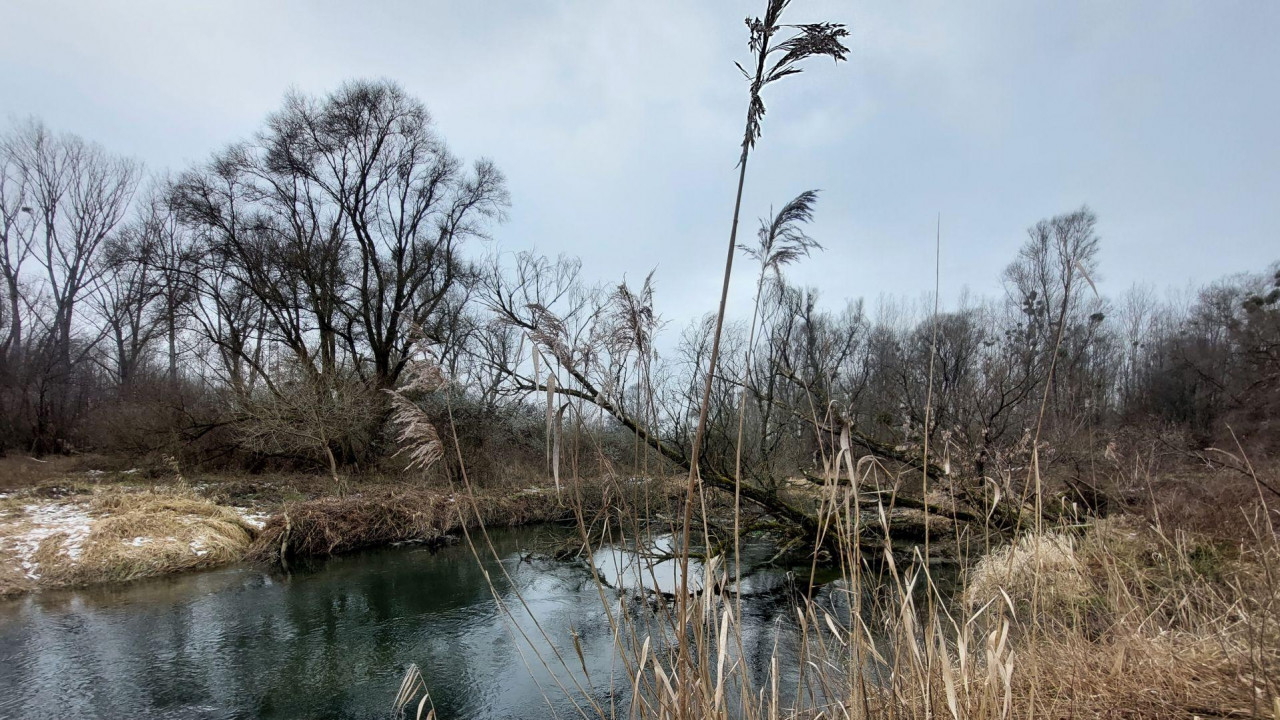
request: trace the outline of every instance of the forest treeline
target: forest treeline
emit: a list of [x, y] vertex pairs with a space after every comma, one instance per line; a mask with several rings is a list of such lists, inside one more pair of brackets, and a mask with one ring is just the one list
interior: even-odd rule
[[[656, 472], [668, 463], [688, 466], [713, 324], [709, 319], [678, 328], [679, 342], [655, 342], [664, 325], [655, 310], [656, 282], [604, 284], [583, 277], [576, 259], [522, 253], [483, 258], [477, 240], [495, 233], [511, 200], [501, 171], [486, 159], [467, 163], [450, 152], [423, 104], [390, 82], [350, 82], [323, 98], [291, 93], [255, 134], [188, 168], [151, 177], [135, 162], [33, 120], [11, 125], [0, 144], [4, 295], [0, 315], [0, 450], [28, 455], [92, 451], [260, 469], [271, 466], [324, 467], [338, 474], [378, 466], [396, 450], [390, 394], [416, 361], [440, 371], [442, 389], [414, 396], [436, 420], [447, 473], [456, 470], [455, 432], [468, 463], [499, 475], [507, 463], [542, 462], [553, 437], [569, 431], [594, 438], [577, 449], [619, 472]], [[1137, 432], [1193, 453], [1233, 433], [1261, 453], [1275, 449], [1273, 420], [1280, 405], [1280, 266], [1254, 269], [1173, 298], [1139, 286], [1115, 298], [1098, 294], [1102, 241], [1094, 214], [1085, 207], [1034, 223], [1003, 273], [1003, 296], [967, 299], [945, 310], [899, 301], [823, 303], [816, 291], [788, 282], [785, 267], [821, 250], [806, 230], [822, 199], [809, 191], [788, 202], [741, 250], [756, 293], [753, 314], [725, 326], [699, 465], [711, 480], [741, 476], [752, 492], [768, 496], [789, 478], [823, 474], [820, 449], [851, 441], [861, 452], [910, 465], [929, 441], [930, 472], [999, 483], [1000, 474], [1025, 465], [1037, 428], [1051, 453], [1040, 461], [1065, 466]]]

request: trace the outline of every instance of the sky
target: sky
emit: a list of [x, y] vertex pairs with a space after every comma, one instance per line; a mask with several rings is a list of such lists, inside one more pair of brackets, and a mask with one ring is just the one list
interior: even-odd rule
[[[1137, 282], [1159, 289], [1183, 288], [1280, 261], [1280, 3], [1217, 1], [950, 2], [793, 0], [784, 22], [844, 22], [850, 29], [848, 62], [810, 61], [802, 74], [767, 88], [763, 135], [749, 163], [740, 240], [750, 239], [760, 218], [807, 188], [822, 189], [810, 233], [826, 250], [789, 271], [791, 281], [817, 288], [830, 307], [856, 297], [923, 297], [933, 290], [935, 223], [941, 224], [941, 298], [951, 304], [964, 292], [998, 295], [1002, 271], [1037, 220], [1088, 205], [1097, 213], [1102, 244], [1099, 290], [1115, 296]], [[568, 0], [488, 2], [243, 2], [7, 0], [0, 8], [0, 121], [35, 117], [144, 162], [151, 171], [181, 170], [254, 133], [290, 88], [321, 95], [352, 78], [391, 78], [426, 103], [453, 152], [467, 159], [490, 157], [506, 173], [513, 201], [508, 218], [475, 254], [523, 251], [580, 256], [587, 280], [637, 282], [656, 268], [657, 310], [676, 326], [715, 308], [723, 270], [748, 88], [733, 63], [747, 60], [745, 16], [761, 13], [765, 2]], [[730, 296], [733, 314], [749, 313], [753, 272], [741, 264]]]

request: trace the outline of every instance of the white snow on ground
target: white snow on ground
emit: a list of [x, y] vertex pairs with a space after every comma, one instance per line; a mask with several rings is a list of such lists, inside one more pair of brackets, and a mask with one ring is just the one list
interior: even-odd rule
[[242, 520], [260, 530], [264, 527], [267, 520], [271, 514], [262, 512], [256, 512], [246, 508], [235, 507], [234, 509], [240, 516]]
[[[42, 542], [53, 535], [66, 533], [58, 552], [73, 561], [79, 561], [95, 518], [88, 513], [88, 503], [72, 500], [68, 501], [36, 501], [9, 512], [0, 521], [0, 562], [16, 562], [28, 579], [38, 581], [43, 573], [34, 557]], [[260, 530], [271, 514], [246, 508], [233, 508], [245, 522]], [[157, 541], [178, 542], [174, 537], [163, 538], [139, 536], [125, 542], [132, 547], [141, 547]], [[191, 552], [198, 557], [205, 557], [210, 551], [199, 539], [189, 543]]]
[[40, 570], [33, 558], [42, 541], [55, 534], [65, 533], [67, 537], [63, 541], [59, 552], [76, 561], [83, 551], [83, 544], [90, 531], [93, 519], [88, 513], [87, 505], [74, 502], [64, 503], [32, 504], [22, 507], [23, 516], [17, 521], [23, 525], [23, 530], [0, 541], [4, 549], [14, 553], [27, 577], [33, 580], [40, 578]]

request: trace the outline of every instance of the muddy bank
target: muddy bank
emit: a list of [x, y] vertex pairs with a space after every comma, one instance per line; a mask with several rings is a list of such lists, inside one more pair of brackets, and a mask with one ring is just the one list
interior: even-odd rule
[[127, 470], [114, 472], [82, 471], [0, 492], [0, 596], [11, 596], [34, 590], [124, 581], [216, 567], [246, 561], [275, 564], [409, 541], [436, 544], [478, 525], [505, 527], [572, 519], [576, 505], [589, 514], [604, 506], [607, 492], [605, 483], [582, 482], [559, 493], [552, 487], [480, 489], [473, 496], [445, 488], [425, 488], [385, 479], [360, 483], [359, 491], [337, 496], [322, 479], [303, 476], [219, 476], [149, 480]]
[[575, 495], [550, 488], [527, 488], [506, 492], [479, 491], [473, 496], [465, 493], [420, 489], [376, 489], [342, 497], [327, 497], [285, 504], [268, 519], [247, 553], [248, 559], [273, 564], [284, 564], [297, 559], [335, 555], [361, 549], [409, 541], [439, 543], [467, 528], [475, 528], [482, 524], [488, 527], [511, 527], [529, 524], [573, 520], [578, 502], [586, 512], [593, 512], [603, 505], [603, 493], [595, 485], [583, 485]]

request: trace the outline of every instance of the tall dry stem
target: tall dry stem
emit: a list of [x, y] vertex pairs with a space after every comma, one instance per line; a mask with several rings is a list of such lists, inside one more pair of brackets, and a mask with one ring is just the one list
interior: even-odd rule
[[[698, 491], [698, 467], [718, 358], [734, 256], [748, 159], [756, 141], [760, 136], [765, 107], [761, 94], [765, 86], [802, 71], [796, 64], [812, 56], [831, 56], [836, 62], [845, 59], [848, 51], [841, 41], [849, 34], [842, 24], [824, 23], [784, 26], [779, 19], [791, 0], [768, 0], [764, 18], [748, 18], [749, 46], [755, 61], [754, 75], [739, 67], [750, 83], [748, 106], [739, 162], [739, 173], [721, 291], [696, 428], [693, 437], [683, 514], [682, 549], [679, 594], [679, 616], [685, 617], [688, 591], [688, 555], [694, 493]], [[792, 33], [775, 44], [775, 36], [787, 30]], [[740, 478], [736, 478], [736, 491], [740, 494]], [[687, 665], [686, 653], [682, 652], [681, 656]]]

